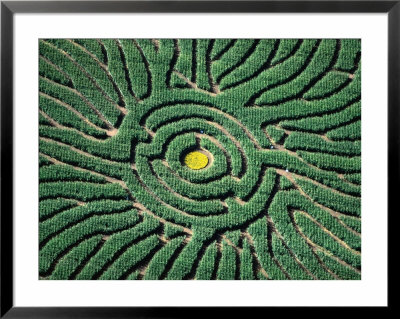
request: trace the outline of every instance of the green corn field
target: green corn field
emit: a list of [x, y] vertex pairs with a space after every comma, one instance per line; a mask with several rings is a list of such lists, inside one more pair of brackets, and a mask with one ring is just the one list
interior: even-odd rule
[[[361, 41], [357, 39], [51, 39], [41, 39], [39, 45], [39, 277], [43, 280], [269, 280], [361, 280]], [[184, 163], [189, 152], [201, 152], [204, 164], [194, 169]]]

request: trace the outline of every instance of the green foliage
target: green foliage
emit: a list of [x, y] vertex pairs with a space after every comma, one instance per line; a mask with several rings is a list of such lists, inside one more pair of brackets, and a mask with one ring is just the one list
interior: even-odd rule
[[165, 270], [165, 265], [172, 257], [172, 256], [182, 244], [183, 240], [183, 237], [177, 237], [168, 242], [168, 243], [155, 254], [148, 266], [144, 279], [154, 280], [159, 279], [163, 279], [162, 276]]
[[244, 242], [243, 240], [243, 249], [240, 255], [240, 279], [243, 280], [251, 280], [255, 279], [254, 276], [253, 269], [256, 269], [254, 268], [253, 259], [254, 257], [251, 251], [250, 245], [246, 239]]
[[[360, 39], [41, 39], [39, 44], [39, 274], [41, 279], [148, 280], [258, 280], [361, 279], [361, 92]], [[194, 150], [200, 150], [209, 157], [209, 164], [204, 169], [192, 170], [184, 164], [184, 156]]]
[[305, 94], [304, 93], [304, 98], [308, 100], [319, 99], [323, 98], [332, 94], [343, 86], [345, 86], [349, 80], [348, 74], [332, 71], [328, 73], [319, 81]]
[[281, 126], [284, 128], [308, 132], [323, 133], [330, 129], [334, 129], [348, 122], [361, 117], [361, 102], [356, 102], [356, 103], [349, 105], [342, 110], [330, 114], [330, 113], [318, 116], [302, 118], [298, 119], [299, 120], [285, 121], [281, 122]]
[[327, 137], [333, 140], [356, 140], [361, 138], [361, 120], [349, 124], [329, 131], [327, 133]]
[[68, 181], [84, 181], [102, 184], [106, 182], [105, 176], [97, 175], [93, 174], [83, 170], [78, 170], [71, 165], [65, 164], [67, 165], [55, 165], [47, 166], [40, 168], [39, 172], [39, 176], [41, 183], [48, 182], [55, 182], [59, 180]]
[[216, 260], [218, 255], [216, 242], [212, 242], [207, 248], [202, 259], [201, 260], [197, 269], [195, 278], [198, 280], [207, 280], [214, 279], [213, 277], [213, 273], [215, 266]]
[[352, 157], [348, 157], [323, 153], [317, 153], [301, 151], [298, 151], [299, 156], [309, 163], [322, 169], [330, 171], [334, 171], [342, 173], [353, 173], [361, 171], [361, 164], [360, 157], [356, 156]]
[[276, 236], [275, 232], [272, 236], [272, 242], [271, 244], [272, 250], [277, 261], [285, 270], [290, 278], [294, 278], [298, 280], [308, 280], [312, 278], [299, 264], [291, 255], [289, 250], [283, 245], [282, 241]]
[[60, 259], [55, 270], [49, 277], [49, 279], [56, 280], [62, 280], [73, 279], [75, 272], [79, 271], [80, 265], [85, 262], [85, 260], [100, 245], [102, 245], [102, 235], [96, 235], [86, 240], [85, 240], [77, 246], [72, 248], [65, 256]]
[[303, 191], [307, 193], [313, 200], [323, 205], [343, 213], [348, 213], [355, 216], [361, 216], [361, 198], [347, 195], [343, 195], [339, 193], [330, 191], [330, 190], [303, 179], [297, 179], [297, 182]]
[[358, 141], [352, 142], [348, 141], [344, 141], [336, 142], [328, 141], [319, 135], [315, 134], [303, 133], [297, 132], [293, 132], [285, 141], [284, 145], [287, 149], [295, 151], [298, 150], [302, 150], [318, 152], [322, 152], [330, 154], [339, 155], [346, 155], [353, 156], [361, 154], [361, 143]]
[[236, 266], [236, 257], [237, 259], [236, 253], [233, 247], [229, 245], [224, 244], [222, 250], [222, 254], [220, 264], [218, 269], [217, 278], [217, 279], [222, 280], [234, 280], [235, 278]]
[[39, 219], [42, 220], [47, 217], [53, 215], [58, 212], [60, 212], [64, 210], [78, 205], [78, 202], [76, 200], [60, 198], [55, 198], [57, 199], [52, 199], [44, 200], [40, 201], [39, 206]]
[[285, 132], [281, 129], [274, 127], [276, 126], [270, 125], [266, 127], [266, 130], [269, 135], [272, 139], [274, 143], [281, 144], [280, 142], [281, 142], [285, 135]]
[[281, 176], [280, 179], [280, 185], [279, 183], [280, 189], [285, 190], [287, 190], [293, 188], [293, 184], [287, 177], [283, 176]]

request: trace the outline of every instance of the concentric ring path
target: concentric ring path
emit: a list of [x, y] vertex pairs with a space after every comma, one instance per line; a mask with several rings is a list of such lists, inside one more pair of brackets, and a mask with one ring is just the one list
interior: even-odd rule
[[39, 278], [45, 280], [78, 279], [91, 280], [160, 280], [164, 279], [229, 280], [334, 280], [361, 279], [361, 41], [356, 39], [41, 39], [39, 43]]

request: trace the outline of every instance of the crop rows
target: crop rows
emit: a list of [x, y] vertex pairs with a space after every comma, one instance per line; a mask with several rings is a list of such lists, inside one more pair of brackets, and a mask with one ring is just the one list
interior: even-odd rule
[[[39, 277], [44, 280], [123, 280], [195, 279], [200, 280], [262, 280], [361, 279], [361, 41], [354, 39], [159, 39], [41, 39], [39, 46]], [[208, 158], [207, 167], [193, 170], [185, 164], [185, 155], [200, 149]]]

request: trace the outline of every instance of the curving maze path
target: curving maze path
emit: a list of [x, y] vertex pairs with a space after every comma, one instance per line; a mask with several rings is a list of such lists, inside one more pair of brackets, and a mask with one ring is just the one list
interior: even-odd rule
[[[244, 280], [283, 279], [361, 279], [361, 79], [360, 68], [361, 44], [359, 40], [311, 39], [196, 39], [119, 39], [45, 39], [40, 41], [39, 78], [39, 156], [40, 174], [39, 197], [39, 275], [42, 280], [68, 279], [148, 279]], [[204, 164], [188, 165], [187, 155], [196, 151], [206, 156]]]

